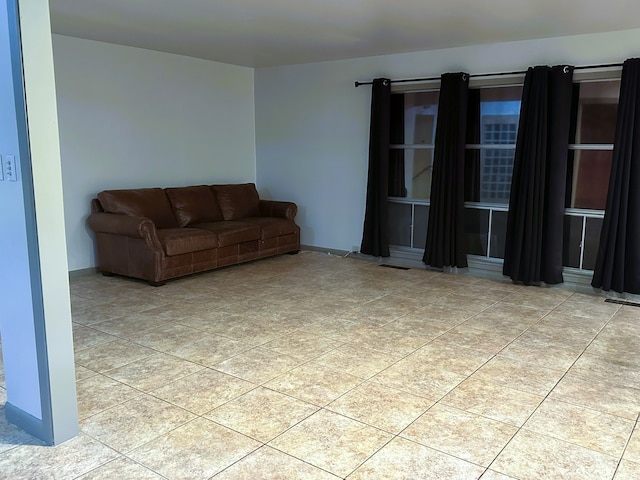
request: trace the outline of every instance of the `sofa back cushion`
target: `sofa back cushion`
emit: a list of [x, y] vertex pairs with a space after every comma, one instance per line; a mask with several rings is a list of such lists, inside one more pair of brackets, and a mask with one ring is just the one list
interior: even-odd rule
[[223, 220], [223, 216], [214, 193], [208, 186], [188, 186], [190, 187], [169, 188], [165, 189], [166, 194], [174, 211], [177, 222], [180, 227], [201, 223], [214, 222]]
[[169, 202], [162, 188], [145, 188], [143, 189], [111, 190], [102, 191], [98, 194], [98, 198], [102, 207], [105, 212], [133, 216], [145, 217], [151, 219], [158, 228], [174, 228], [178, 226]]
[[259, 196], [254, 183], [246, 183], [244, 184], [212, 185], [211, 187], [216, 194], [217, 200], [225, 220], [238, 220], [243, 218], [260, 216]]

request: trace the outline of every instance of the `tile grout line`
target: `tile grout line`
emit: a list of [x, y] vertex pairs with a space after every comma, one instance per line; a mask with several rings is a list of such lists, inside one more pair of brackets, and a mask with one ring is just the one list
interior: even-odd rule
[[[578, 361], [604, 328], [606, 327], [615, 314], [614, 312], [600, 329], [589, 343], [582, 351], [570, 366], [566, 370], [564, 374], [556, 381], [554, 385], [544, 397], [540, 403], [531, 413], [501, 450], [487, 468], [488, 471], [501, 454], [513, 440], [517, 434], [524, 430], [528, 430], [525, 427], [526, 423], [530, 420], [540, 407], [549, 397], [558, 384], [563, 380], [570, 370]], [[588, 448], [570, 441], [564, 440], [551, 435], [545, 435], [556, 440], [564, 441], [573, 445], [590, 450]], [[544, 318], [550, 314], [570, 297], [574, 295], [572, 294], [542, 318]], [[620, 460], [622, 459], [622, 454]]]

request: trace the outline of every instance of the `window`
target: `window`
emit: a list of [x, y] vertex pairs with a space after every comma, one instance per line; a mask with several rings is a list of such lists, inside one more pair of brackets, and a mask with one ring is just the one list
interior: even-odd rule
[[[465, 230], [469, 255], [491, 259], [502, 259], [504, 255], [506, 226], [522, 92], [522, 85], [495, 85], [470, 89], [465, 166]], [[620, 79], [591, 79], [574, 83], [571, 133], [567, 169], [567, 188], [563, 261], [565, 267], [588, 271], [594, 269], [607, 194], [614, 139]], [[419, 250], [424, 249], [429, 211], [429, 200], [439, 91], [393, 93], [389, 185], [390, 240], [392, 245]]]
[[574, 88], [572, 137], [569, 149], [567, 196], [564, 237], [563, 262], [565, 266], [582, 270], [593, 270], [595, 265], [607, 196], [613, 149], [620, 84], [620, 79], [584, 82], [575, 84]]
[[522, 90], [522, 86], [496, 86], [470, 91], [467, 133], [467, 150], [465, 162], [465, 230], [468, 254], [491, 258], [503, 258], [507, 215], [518, 126]]
[[389, 210], [390, 244], [409, 248], [424, 249], [425, 245], [429, 211], [429, 204], [435, 135], [439, 94], [438, 90], [417, 92], [395, 93], [391, 95], [391, 129], [390, 136], [391, 148], [389, 162]]
[[574, 102], [574, 111], [575, 125], [570, 148], [569, 174], [571, 191], [568, 208], [604, 210], [606, 201], [611, 164], [620, 84], [620, 80], [609, 80], [580, 83], [575, 85]]
[[391, 144], [389, 187], [389, 196], [419, 199], [428, 199], [430, 194], [434, 144], [439, 92], [435, 91], [402, 93], [392, 95], [391, 130], [390, 140]]

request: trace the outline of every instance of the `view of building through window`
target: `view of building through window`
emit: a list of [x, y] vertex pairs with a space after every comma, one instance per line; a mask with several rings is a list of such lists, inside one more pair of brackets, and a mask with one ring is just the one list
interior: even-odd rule
[[522, 90], [520, 86], [511, 86], [503, 87], [499, 86], [481, 89], [479, 97], [480, 106], [479, 110], [480, 144], [476, 145], [468, 145], [467, 149], [480, 149], [480, 173], [479, 198], [467, 199], [489, 203], [503, 203], [508, 204], [509, 200], [511, 182], [520, 108]]

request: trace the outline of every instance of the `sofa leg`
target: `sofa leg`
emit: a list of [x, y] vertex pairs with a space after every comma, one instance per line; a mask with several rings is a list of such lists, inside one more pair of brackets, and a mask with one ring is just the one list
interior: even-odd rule
[[148, 282], [149, 285], [155, 287], [159, 287], [165, 285], [166, 283], [165, 281], [155, 282], [150, 282], [152, 281]]
[[106, 277], [111, 277], [115, 275], [112, 272], [102, 271], [101, 274]]
[[295, 250], [297, 251], [292, 251], [286, 253], [290, 255], [295, 255], [299, 253], [299, 250]]

